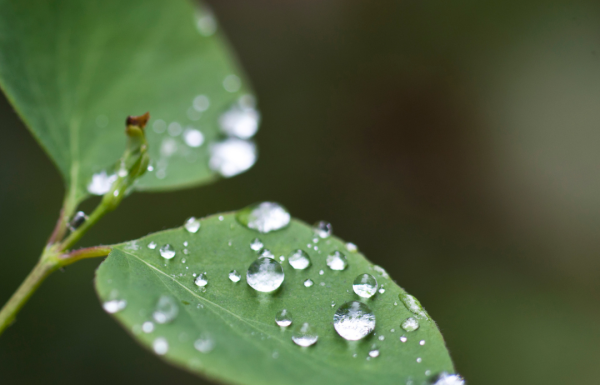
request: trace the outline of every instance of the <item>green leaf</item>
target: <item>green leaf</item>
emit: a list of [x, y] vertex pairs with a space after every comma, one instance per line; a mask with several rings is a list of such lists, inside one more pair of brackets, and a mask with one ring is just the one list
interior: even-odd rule
[[[348, 384], [405, 384], [410, 379], [414, 385], [428, 383], [438, 372], [453, 372], [453, 366], [439, 330], [417, 301], [391, 280], [382, 268], [373, 265], [361, 253], [348, 251], [345, 243], [335, 237], [317, 238], [312, 228], [297, 220], [291, 220], [288, 226], [280, 230], [260, 233], [241, 224], [233, 213], [203, 218], [198, 233], [191, 233], [182, 228], [164, 231], [116, 247], [97, 270], [96, 289], [103, 304], [135, 339], [148, 349], [158, 351], [167, 362], [208, 377], [236, 384]], [[247, 268], [257, 259], [258, 253], [249, 246], [257, 236], [278, 261], [285, 255], [283, 266], [285, 278], [280, 288], [272, 293], [259, 293], [249, 286], [246, 277]], [[376, 318], [376, 329], [361, 341], [346, 341], [334, 330], [333, 319], [336, 309], [346, 302], [359, 300], [369, 306]], [[372, 274], [385, 290], [368, 299], [362, 299], [353, 293], [353, 280], [362, 273]], [[308, 323], [319, 336], [314, 346], [302, 348], [293, 343], [291, 337], [303, 323]], [[171, 322], [159, 324], [154, 316], [159, 301], [176, 303], [178, 314]], [[294, 270], [288, 261], [288, 256], [297, 249], [303, 249], [313, 262], [304, 270]], [[327, 255], [339, 250], [347, 256], [348, 266], [344, 271], [333, 271], [327, 265]], [[292, 313], [293, 324], [286, 329], [275, 324], [275, 315], [284, 309]], [[411, 316], [421, 324], [417, 331], [405, 332], [400, 325]], [[170, 261], [162, 257], [159, 249], [168, 243], [176, 253]], [[195, 275], [206, 272], [207, 285], [203, 288], [194, 285]], [[235, 284], [227, 276], [234, 269], [241, 273], [241, 280]], [[379, 357], [367, 358], [374, 344], [379, 351]], [[315, 285], [305, 288], [304, 281], [311, 278]], [[161, 322], [169, 311], [158, 312]], [[403, 298], [412, 311], [405, 307], [399, 297]], [[407, 342], [401, 342], [400, 336], [407, 336]]]
[[[252, 105], [253, 101], [246, 83], [216, 26], [216, 22], [209, 11], [185, 0], [85, 0], [0, 0], [0, 85], [26, 125], [54, 161], [78, 201], [88, 194], [87, 187], [94, 174], [106, 170], [110, 173], [125, 148], [125, 120], [128, 115], [139, 115], [149, 110], [151, 117], [147, 133], [154, 172], [147, 173], [135, 187], [139, 190], [165, 190], [206, 183], [219, 176], [209, 165], [211, 145], [226, 138], [219, 126], [219, 117], [233, 106], [248, 113], [245, 117], [256, 123], [258, 116]], [[197, 134], [184, 135], [186, 129], [197, 129], [203, 134], [204, 142], [198, 147], [187, 145], [185, 137], [195, 146], [200, 141]], [[224, 171], [229, 176], [240, 170], [239, 164]], [[240, 161], [247, 166], [253, 163], [252, 153]], [[253, 152], [254, 144], [246, 143], [245, 152]], [[171, 129], [172, 137], [165, 128], [173, 123]]]

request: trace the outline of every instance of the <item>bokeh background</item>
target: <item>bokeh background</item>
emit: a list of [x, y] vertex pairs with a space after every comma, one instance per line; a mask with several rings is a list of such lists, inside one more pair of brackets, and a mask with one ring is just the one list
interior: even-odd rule
[[[133, 195], [89, 233], [84, 244], [114, 243], [182, 224], [185, 218], [240, 208], [255, 201], [274, 200], [285, 204], [295, 216], [308, 222], [324, 219], [332, 222], [335, 234], [356, 244], [372, 261], [384, 267], [405, 288], [420, 299], [443, 332], [457, 368], [471, 384], [596, 384], [600, 373], [600, 3], [580, 0], [407, 0], [387, 1], [327, 0], [281, 1], [213, 0], [209, 2], [254, 85], [264, 120], [257, 137], [260, 153], [258, 164], [245, 174], [207, 186], [171, 193]], [[0, 340], [0, 384], [201, 384], [206, 382], [163, 363], [139, 346], [100, 308], [91, 282], [98, 260], [80, 262], [48, 278]], [[59, 175], [3, 98], [0, 102], [0, 259], [0, 303], [6, 300], [33, 265], [57, 217], [64, 191]]]

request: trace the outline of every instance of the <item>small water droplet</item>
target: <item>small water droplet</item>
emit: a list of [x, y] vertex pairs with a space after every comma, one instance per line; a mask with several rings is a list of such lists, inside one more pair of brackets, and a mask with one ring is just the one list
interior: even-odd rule
[[231, 281], [235, 283], [239, 282], [241, 279], [241, 274], [236, 271], [235, 269], [230, 271], [228, 276]]
[[284, 280], [284, 273], [281, 264], [275, 260], [270, 258], [260, 257], [250, 265], [247, 272], [247, 283], [254, 289], [261, 292], [271, 292], [276, 290], [280, 287]]
[[88, 217], [83, 211], [78, 211], [72, 218], [68, 225], [70, 231], [74, 231], [82, 225], [87, 221]]
[[157, 303], [153, 316], [154, 320], [159, 324], [163, 324], [171, 322], [178, 316], [179, 309], [175, 300], [173, 297], [166, 295], [161, 295]]
[[240, 103], [235, 103], [233, 106], [222, 114], [219, 119], [219, 123], [222, 131], [229, 136], [234, 136], [243, 139], [249, 139], [257, 132], [260, 120], [260, 113], [252, 106], [245, 106]]
[[385, 337], [382, 335], [381, 335], [377, 338], [381, 341], [385, 340]]
[[197, 339], [194, 343], [194, 348], [200, 352], [203, 353], [208, 353], [214, 349], [215, 343], [213, 339], [208, 336], [202, 336], [201, 338]]
[[157, 244], [153, 241], [152, 241], [147, 245], [148, 249], [154, 250], [157, 246]]
[[283, 327], [287, 327], [292, 324], [292, 313], [285, 309], [282, 310], [276, 314], [275, 321], [278, 326]]
[[319, 273], [319, 275], [324, 275], [324, 270], [320, 270]]
[[407, 337], [405, 336], [401, 336], [400, 339], [401, 342], [403, 343], [407, 342]]
[[104, 301], [103, 307], [106, 312], [113, 314], [125, 308], [127, 304], [127, 300], [113, 300], [105, 302]]
[[393, 333], [395, 332], [395, 329], [391, 328], [393, 329], [390, 329], [390, 332]]
[[142, 324], [142, 331], [145, 333], [150, 333], [154, 331], [154, 325], [151, 321], [147, 321]]
[[323, 221], [318, 221], [313, 227], [313, 231], [321, 238], [326, 238], [330, 236], [332, 232], [332, 227], [330, 223]]
[[463, 377], [457, 374], [449, 374], [446, 372], [442, 372], [437, 378], [433, 385], [464, 385], [465, 383]]
[[399, 294], [399, 298], [403, 303], [407, 309], [418, 317], [418, 318], [429, 319], [429, 317], [427, 313], [418, 300], [413, 296], [409, 294], [405, 293]]
[[368, 353], [371, 358], [375, 358], [379, 356], [380, 353], [378, 349], [374, 349], [370, 351], [368, 352], [370, 353]]
[[275, 258], [271, 251], [267, 249], [265, 249], [260, 253], [260, 257], [270, 258], [273, 259]]
[[394, 306], [397, 306], [399, 304], [396, 302], [394, 302]]
[[183, 244], [184, 247], [187, 247], [189, 245], [188, 241], [184, 241]]
[[202, 272], [204, 273], [200, 273], [195, 279], [194, 282], [196, 286], [201, 287], [205, 287], [208, 283], [207, 274], [206, 272]]
[[220, 142], [212, 143], [210, 147], [210, 156], [209, 165], [212, 170], [217, 172], [222, 176], [226, 178], [237, 175], [247, 170], [255, 164], [257, 158], [256, 153], [256, 147], [253, 142], [236, 138], [229, 138]]
[[418, 343], [422, 346], [425, 345], [426, 341], [424, 340], [422, 340]]
[[167, 353], [169, 348], [168, 342], [165, 338], [161, 337], [157, 337], [153, 342], [153, 349], [157, 355], [163, 355]]
[[426, 376], [430, 376], [431, 374], [431, 370], [426, 370], [425, 373]]
[[250, 248], [253, 250], [258, 252], [259, 251], [263, 248], [264, 244], [257, 238], [255, 238], [250, 244]]
[[420, 357], [419, 356], [416, 360], [417, 363], [421, 363], [422, 362], [422, 358]]
[[87, 189], [90, 194], [97, 195], [103, 195], [110, 191], [112, 185], [118, 178], [117, 174], [108, 175], [106, 171], [101, 171], [101, 172], [93, 174], [92, 179], [88, 185]]
[[346, 256], [340, 252], [339, 251], [335, 251], [327, 257], [326, 262], [328, 267], [332, 270], [340, 271], [346, 269], [347, 265], [348, 267], [348, 262]]
[[376, 320], [375, 316], [371, 310], [367, 305], [357, 301], [351, 301], [345, 303], [338, 308], [333, 317], [334, 327], [340, 336], [347, 340], [353, 341], [362, 339], [374, 330], [376, 324]]
[[262, 233], [267, 233], [284, 228], [289, 224], [291, 217], [287, 210], [279, 204], [272, 202], [263, 202], [261, 203], [249, 206], [239, 211], [236, 215], [237, 220], [248, 228], [256, 230]]
[[347, 243], [346, 244], [346, 249], [350, 252], [357, 252], [357, 246], [353, 243], [349, 242]]
[[219, 221], [223, 221], [224, 220], [224, 216], [220, 215], [218, 218]]
[[314, 283], [311, 279], [306, 279], [303, 283], [304, 286], [307, 287], [312, 287]]
[[241, 82], [240, 78], [236, 75], [235, 74], [231, 74], [226, 77], [223, 81], [223, 87], [224, 87], [226, 91], [233, 93], [233, 92], [237, 92], [241, 87]]
[[405, 331], [410, 332], [417, 330], [420, 326], [418, 321], [414, 318], [413, 317], [409, 317], [403, 322], [401, 326]]
[[183, 137], [185, 142], [189, 147], [196, 148], [201, 146], [204, 142], [204, 136], [201, 131], [198, 130], [194, 128], [186, 128], [186, 129], [183, 134]]
[[380, 295], [381, 294], [385, 293], [385, 289], [384, 288], [380, 288], [379, 291]]
[[304, 323], [296, 331], [292, 336], [292, 341], [296, 344], [302, 347], [307, 347], [312, 345], [316, 343], [318, 339], [318, 335], [314, 332], [312, 328], [308, 323]]
[[361, 297], [366, 298], [371, 298], [377, 291], [378, 284], [376, 279], [372, 275], [368, 274], [362, 274], [357, 276], [353, 284], [353, 291]]
[[288, 257], [288, 262], [294, 269], [299, 270], [303, 270], [309, 267], [311, 262], [308, 254], [302, 250], [298, 249], [291, 253]]
[[176, 253], [173, 247], [169, 244], [166, 244], [162, 247], [161, 247], [159, 251], [161, 256], [166, 259], [168, 260], [172, 259], [175, 255]]

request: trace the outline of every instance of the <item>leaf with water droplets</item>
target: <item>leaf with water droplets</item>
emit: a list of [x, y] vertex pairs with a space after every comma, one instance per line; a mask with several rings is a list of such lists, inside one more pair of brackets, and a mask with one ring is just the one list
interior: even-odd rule
[[[453, 373], [453, 366], [439, 331], [432, 319], [414, 314], [425, 311], [385, 274], [383, 269], [372, 264], [358, 251], [349, 252], [346, 243], [333, 235], [317, 239], [318, 249], [308, 248], [307, 244], [314, 245], [315, 233], [313, 227], [294, 219], [288, 220], [280, 205], [268, 204], [253, 214], [251, 210], [213, 216], [199, 220], [198, 232], [190, 232], [184, 227], [161, 232], [137, 240], [138, 248], [132, 249], [122, 245], [116, 246], [97, 272], [96, 287], [102, 303], [115, 300], [127, 302], [118, 312], [112, 302], [107, 311], [126, 327], [140, 343], [166, 361], [196, 373], [225, 382], [245, 385], [360, 384], [404, 384], [410, 378], [414, 384], [432, 383], [443, 373]], [[356, 295], [353, 285], [369, 285], [369, 298]], [[165, 259], [160, 252], [168, 244], [175, 254], [171, 259]], [[257, 252], [259, 243], [277, 258], [266, 257]], [[374, 292], [374, 285], [385, 286], [385, 293]], [[405, 323], [408, 318], [415, 319], [410, 325]], [[301, 270], [293, 266], [302, 261]], [[283, 263], [278, 256], [288, 256]], [[403, 297], [407, 306], [398, 303]], [[301, 251], [299, 259], [291, 257]]]
[[149, 170], [133, 188], [140, 190], [167, 190], [209, 182], [219, 176], [230, 177], [248, 169], [256, 161], [256, 148], [250, 140], [258, 128], [260, 117], [248, 86], [225, 42], [213, 14], [198, 2], [151, 0], [33, 0], [29, 1], [7, 0], [0, 3], [0, 85], [26, 125], [54, 161], [78, 201], [90, 194], [103, 195], [117, 177], [115, 165], [125, 148], [124, 122], [127, 116], [150, 112], [151, 119], [146, 128], [151, 160]]

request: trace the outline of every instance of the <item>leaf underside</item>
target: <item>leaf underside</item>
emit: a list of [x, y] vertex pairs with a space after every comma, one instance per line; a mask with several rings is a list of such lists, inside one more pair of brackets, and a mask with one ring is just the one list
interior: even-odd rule
[[[440, 332], [432, 320], [421, 317], [419, 330], [406, 333], [399, 325], [409, 317], [415, 317], [398, 298], [406, 293], [381, 270], [376, 268], [360, 253], [347, 251], [344, 243], [336, 237], [321, 239], [315, 245], [313, 229], [294, 219], [287, 228], [262, 235], [238, 223], [233, 213], [203, 218], [200, 230], [195, 235], [181, 228], [160, 232], [116, 247], [98, 269], [95, 283], [101, 301], [124, 300], [127, 306], [113, 315], [138, 342], [152, 351], [154, 341], [163, 337], [168, 343], [168, 351], [161, 357], [168, 362], [196, 373], [230, 383], [249, 385], [256, 384], [403, 384], [410, 380], [415, 384], [429, 384], [434, 375], [443, 371], [453, 372], [453, 366]], [[246, 271], [258, 254], [248, 246], [257, 236], [278, 260], [283, 255], [284, 282], [276, 292], [269, 294], [256, 292], [246, 283]], [[374, 332], [358, 342], [348, 342], [337, 334], [333, 326], [333, 315], [339, 306], [350, 300], [361, 300], [373, 310], [377, 323]], [[386, 290], [369, 299], [360, 299], [352, 290], [353, 278], [362, 273], [371, 273]], [[165, 294], [176, 300], [180, 314], [171, 322], [163, 324], [154, 322], [153, 315], [158, 299]], [[307, 348], [298, 347], [290, 340], [295, 328], [306, 322], [310, 323], [319, 336], [318, 343]], [[286, 258], [295, 249], [304, 249], [310, 256], [313, 264], [305, 270], [293, 270]], [[326, 264], [326, 256], [336, 250], [342, 251], [348, 258], [349, 265], [345, 271], [331, 271]], [[293, 324], [285, 329], [275, 325], [275, 314], [285, 308], [292, 313]], [[194, 348], [194, 341], [208, 337], [214, 344], [213, 350], [204, 353]], [[193, 274], [207, 272], [208, 283], [204, 291], [195, 285]], [[168, 261], [161, 257], [159, 249], [166, 244], [173, 245], [176, 256]], [[233, 268], [242, 274], [242, 280], [236, 283], [228, 280], [228, 274]], [[142, 330], [142, 325], [149, 321], [154, 323], [154, 331], [147, 333]], [[379, 357], [366, 359], [374, 344], [379, 351]], [[304, 287], [303, 282], [309, 278], [314, 281], [313, 287]], [[148, 249], [148, 243], [157, 243], [156, 249]], [[400, 336], [407, 336], [407, 342], [401, 342]]]
[[[124, 122], [127, 116], [150, 112], [151, 118], [147, 131], [154, 171], [144, 176], [135, 187], [139, 190], [164, 190], [206, 183], [218, 176], [208, 165], [211, 144], [223, 138], [218, 126], [218, 117], [249, 90], [226, 44], [218, 31], [214, 34], [214, 19], [205, 8], [186, 0], [85, 0], [0, 0], [0, 85], [24, 122], [57, 166], [77, 201], [84, 198], [93, 174], [106, 170], [110, 172], [125, 148]], [[198, 147], [187, 147], [181, 132], [189, 128], [197, 129], [204, 135], [204, 143]], [[207, 96], [211, 105], [204, 112], [193, 110], [193, 99], [199, 95]], [[182, 128], [160, 133], [153, 131], [153, 122], [178, 123]], [[224, 81], [230, 74], [242, 79], [240, 89], [235, 85], [228, 92], [224, 87]]]

